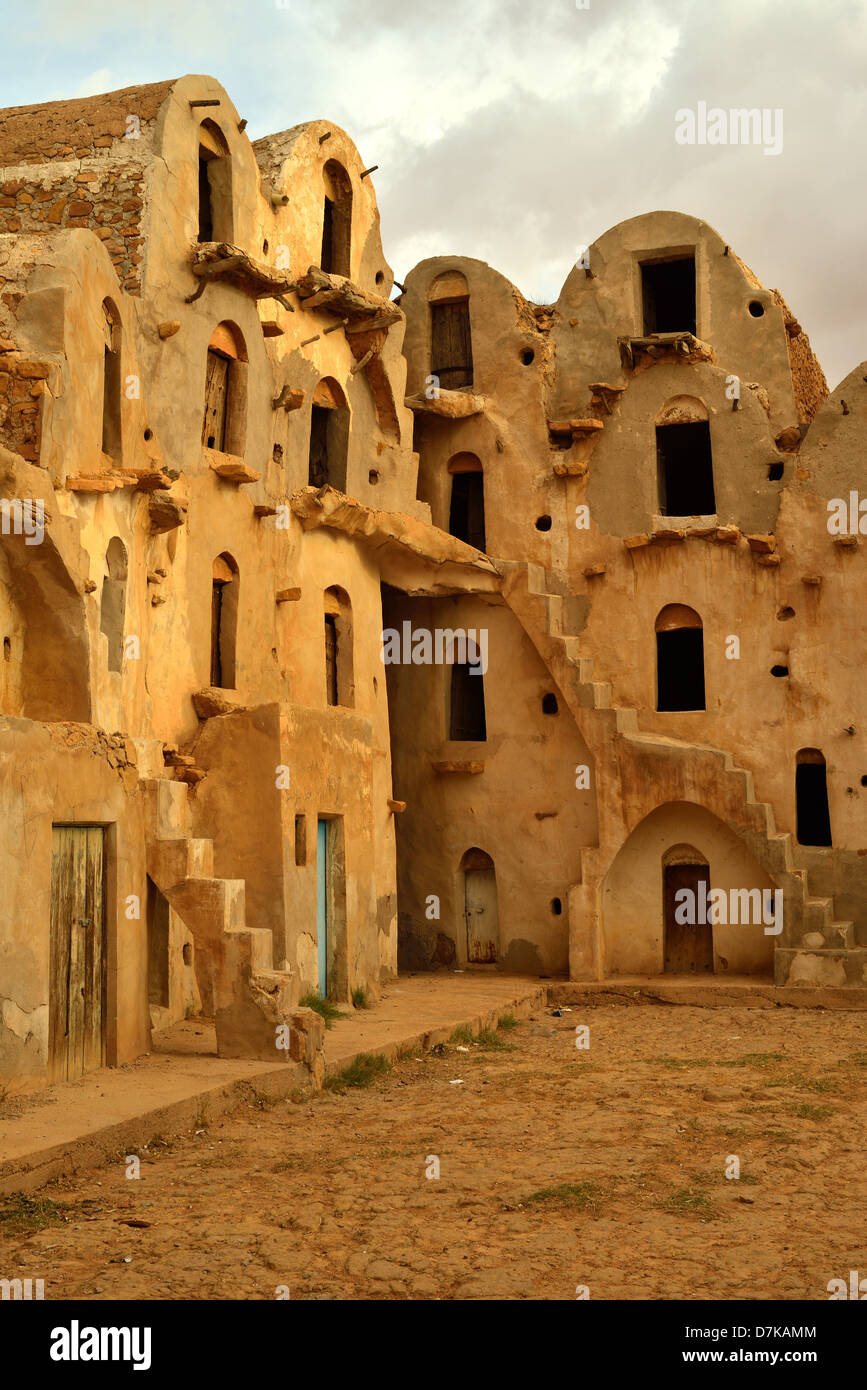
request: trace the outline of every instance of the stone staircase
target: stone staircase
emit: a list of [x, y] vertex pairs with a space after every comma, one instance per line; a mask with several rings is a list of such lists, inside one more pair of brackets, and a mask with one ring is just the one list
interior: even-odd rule
[[[188, 831], [188, 784], [166, 778], [145, 782], [149, 828], [147, 862], [148, 874], [192, 933], [195, 943], [195, 961], [203, 1014], [215, 1020], [218, 1052], [221, 1057], [252, 1058], [279, 1063], [290, 1059], [305, 1061], [316, 1071], [315, 1061], [325, 1035], [317, 1026], [323, 1022], [309, 1010], [297, 1008], [298, 983], [291, 974], [274, 970], [272, 932], [246, 924], [245, 881], [214, 877], [214, 847], [211, 839], [191, 836]], [[289, 1025], [289, 1046], [277, 1047], [279, 1025]]]
[[[656, 805], [672, 800], [693, 800], [713, 811], [734, 829], [784, 893], [785, 913], [783, 933], [775, 940], [776, 983], [816, 983], [803, 961], [804, 953], [831, 961], [847, 956], [846, 982], [862, 984], [867, 977], [867, 949], [856, 947], [853, 922], [836, 919], [833, 898], [810, 896], [807, 869], [797, 864], [797, 846], [791, 834], [777, 829], [772, 805], [756, 798], [752, 771], [736, 765], [730, 752], [639, 730], [637, 710], [613, 704], [610, 682], [593, 680], [593, 660], [581, 654], [581, 639], [567, 631], [567, 598], [546, 588], [546, 570], [536, 564], [501, 564], [505, 574], [503, 594], [563, 694], [599, 767], [616, 768], [616, 775], [635, 784], [653, 786]], [[618, 849], [633, 828], [610, 805], [616, 798], [600, 798], [600, 851], [596, 852], [603, 862], [605, 845]]]

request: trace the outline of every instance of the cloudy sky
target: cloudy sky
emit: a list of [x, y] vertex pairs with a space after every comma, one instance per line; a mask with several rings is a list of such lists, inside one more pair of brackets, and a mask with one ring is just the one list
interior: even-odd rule
[[[865, 265], [867, 218], [867, 7], [859, 0], [588, 0], [458, 0], [109, 0], [0, 2], [5, 36], [0, 61], [0, 105], [20, 105], [85, 95], [196, 72], [213, 74], [226, 87], [254, 138], [313, 118], [328, 118], [348, 129], [366, 163], [380, 166], [375, 178], [386, 254], [399, 280], [424, 256], [454, 252], [486, 259], [536, 302], [556, 299], [578, 247], [622, 219], [657, 208], [693, 213], [715, 226], [767, 286], [780, 289], [810, 336], [832, 387], [867, 355]], [[783, 152], [767, 156], [760, 145], [680, 145], [675, 140], [675, 112], [703, 102], [709, 107], [783, 109]]]

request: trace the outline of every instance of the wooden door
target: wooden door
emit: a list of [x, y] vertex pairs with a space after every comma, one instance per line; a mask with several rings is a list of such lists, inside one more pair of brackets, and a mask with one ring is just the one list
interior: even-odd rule
[[465, 869], [465, 909], [467, 929], [467, 954], [469, 962], [488, 963], [497, 961], [499, 936], [496, 877], [494, 868]]
[[468, 300], [464, 299], [458, 302], [431, 304], [431, 370], [438, 378], [443, 389], [454, 389], [473, 384], [473, 368]]
[[104, 833], [102, 826], [53, 826], [50, 925], [49, 1056], [49, 1075], [54, 1080], [72, 1079], [105, 1064], [104, 990], [105, 986]]
[[[699, 883], [704, 883], [706, 895], [710, 893], [709, 869], [707, 864], [673, 864], [664, 866], [663, 900], [664, 904], [664, 971], [671, 973], [688, 973], [713, 972], [713, 937], [711, 924], [677, 922], [676, 915], [679, 905], [675, 898], [679, 890], [688, 889], [694, 894], [693, 901], [698, 907], [699, 895]], [[698, 916], [698, 910], [693, 915]]]
[[229, 359], [210, 348], [207, 355], [207, 367], [205, 405], [202, 433], [202, 443], [207, 447], [220, 451], [225, 451]]

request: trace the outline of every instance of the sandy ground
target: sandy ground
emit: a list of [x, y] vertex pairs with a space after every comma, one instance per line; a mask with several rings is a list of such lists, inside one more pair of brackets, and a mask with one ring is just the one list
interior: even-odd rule
[[[30, 1198], [0, 1199], [0, 1277], [45, 1278], [45, 1298], [209, 1299], [290, 1297], [320, 1299], [573, 1299], [582, 1284], [593, 1299], [827, 1299], [828, 1280], [866, 1270], [867, 1019], [858, 1013], [604, 1005], [554, 1015], [545, 1010], [477, 1046], [460, 1039], [429, 1055], [402, 1060], [367, 1088], [251, 1105], [192, 1135], [142, 1150], [140, 1178], [127, 1179], [124, 1156], [75, 1180], [52, 1184]], [[575, 1025], [589, 1026], [589, 1050], [575, 1048]], [[731, 1155], [740, 1162], [740, 1178], [726, 1178]]]

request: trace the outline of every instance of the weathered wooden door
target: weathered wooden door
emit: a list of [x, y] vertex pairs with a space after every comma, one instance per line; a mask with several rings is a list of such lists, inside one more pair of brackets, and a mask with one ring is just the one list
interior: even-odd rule
[[207, 354], [206, 394], [202, 434], [202, 443], [207, 447], [220, 451], [225, 451], [228, 387], [228, 358], [210, 348]]
[[499, 936], [497, 891], [495, 871], [493, 867], [475, 868], [467, 867], [465, 871], [465, 910], [467, 930], [467, 957], [469, 962], [482, 963], [492, 963], [498, 959]]
[[72, 1079], [105, 1064], [104, 998], [105, 993], [104, 828], [96, 826], [53, 826], [50, 923], [49, 1071], [52, 1080]]
[[469, 309], [468, 300], [464, 300], [448, 303], [431, 304], [431, 370], [439, 379], [440, 384], [445, 390], [473, 384], [473, 366]]
[[[677, 922], [676, 913], [684, 900], [676, 901], [676, 894], [682, 889], [689, 889], [693, 894], [692, 902], [697, 908], [699, 897], [699, 883], [704, 882], [706, 894], [710, 892], [709, 869], [707, 864], [670, 864], [663, 867], [664, 939], [664, 971], [672, 973], [713, 972], [713, 937], [711, 924]], [[685, 915], [682, 909], [679, 916]], [[696, 910], [692, 915], [697, 918]]]

